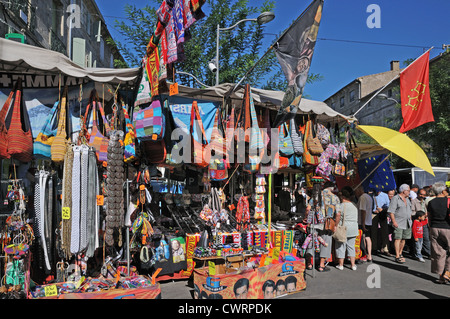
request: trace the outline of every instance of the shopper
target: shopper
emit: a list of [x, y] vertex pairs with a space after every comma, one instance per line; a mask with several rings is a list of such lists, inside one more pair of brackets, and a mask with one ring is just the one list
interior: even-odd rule
[[336, 213], [336, 226], [340, 223], [347, 227], [347, 242], [335, 242], [336, 250], [336, 257], [338, 261], [337, 269], [343, 270], [344, 260], [346, 253], [348, 258], [350, 259], [351, 267], [352, 270], [356, 270], [355, 259], [356, 256], [355, 251], [355, 241], [358, 234], [358, 210], [354, 203], [351, 200], [353, 193], [352, 188], [347, 186], [341, 190], [341, 202], [340, 209]]
[[418, 191], [419, 189], [419, 185], [415, 184], [412, 184], [410, 188], [410, 192], [409, 196], [411, 200], [415, 199], [417, 196]]
[[438, 283], [446, 283], [450, 282], [450, 278], [445, 273], [450, 270], [450, 257], [449, 253], [450, 241], [450, 218], [448, 215], [448, 199], [444, 192], [446, 188], [444, 182], [438, 182], [433, 185], [433, 190], [437, 197], [433, 199], [428, 203], [428, 214], [430, 230], [431, 248], [431, 272], [439, 275]]
[[[372, 237], [373, 245], [374, 249], [387, 256], [391, 256], [389, 252], [389, 231], [387, 217], [387, 210], [389, 206], [390, 200], [388, 194], [381, 191], [377, 191], [375, 198], [375, 202], [376, 206], [374, 210], [376, 212], [375, 216], [372, 221], [373, 227], [375, 227], [373, 230]], [[378, 224], [380, 231], [380, 237], [378, 240]]]
[[360, 186], [355, 190], [355, 194], [358, 199], [358, 205], [357, 203], [358, 213], [358, 219], [359, 229], [363, 230], [363, 235], [366, 251], [367, 261], [370, 262], [372, 261], [372, 242], [371, 238], [372, 220], [373, 204], [374, 200], [369, 194], [365, 193], [363, 188], [364, 187]]
[[404, 263], [405, 261], [403, 254], [403, 249], [405, 245], [405, 241], [411, 238], [411, 228], [412, 224], [411, 215], [412, 215], [411, 202], [409, 198], [409, 194], [410, 190], [409, 185], [403, 183], [399, 188], [399, 193], [393, 197], [390, 203], [388, 210], [394, 229], [394, 233], [395, 261], [399, 263]]
[[427, 203], [426, 205], [427, 192], [425, 188], [421, 188], [418, 192], [417, 197], [416, 199], [412, 200], [412, 206], [413, 216], [417, 211], [421, 211], [425, 212], [425, 215], [423, 223], [422, 221], [423, 227], [423, 237], [422, 254], [428, 257], [429, 257], [431, 253], [430, 250], [430, 238], [428, 222], [427, 211]]
[[412, 228], [412, 232], [415, 244], [415, 258], [421, 262], [425, 262], [422, 255], [423, 237], [423, 224], [425, 220], [426, 216], [425, 212], [423, 211], [417, 211], [415, 215], [415, 217]]

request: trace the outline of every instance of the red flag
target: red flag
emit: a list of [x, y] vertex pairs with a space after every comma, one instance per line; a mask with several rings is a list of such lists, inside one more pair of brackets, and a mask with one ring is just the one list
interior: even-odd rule
[[422, 125], [426, 123], [434, 121], [430, 96], [429, 83], [429, 51], [428, 51], [417, 59], [404, 70], [400, 74], [401, 107], [402, 111], [403, 123], [399, 131], [402, 133]]

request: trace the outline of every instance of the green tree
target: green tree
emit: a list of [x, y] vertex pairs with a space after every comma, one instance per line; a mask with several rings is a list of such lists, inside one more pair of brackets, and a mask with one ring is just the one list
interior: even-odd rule
[[[193, 24], [190, 28], [191, 39], [183, 44], [186, 57], [184, 61], [176, 63], [175, 70], [193, 74], [199, 81], [208, 85], [214, 85], [216, 75], [209, 70], [207, 64], [216, 57], [216, 46], [217, 24], [223, 29], [232, 26], [242, 19], [253, 18], [262, 12], [275, 10], [275, 0], [266, 0], [259, 6], [254, 6], [252, 1], [244, 0], [207, 0], [202, 9], [205, 13], [205, 17]], [[219, 45], [219, 58], [220, 62], [219, 83], [237, 83], [268, 49], [262, 46], [265, 25], [261, 26], [254, 22], [241, 23], [234, 29], [220, 32]], [[139, 66], [142, 58], [145, 54], [146, 46], [155, 28], [156, 20], [156, 10], [160, 7], [161, 0], [153, 0], [151, 4], [139, 9], [135, 5], [125, 4], [124, 9], [127, 20], [121, 21], [115, 21], [115, 27], [121, 34], [125, 40], [116, 44], [126, 61], [128, 66], [135, 67]], [[266, 89], [285, 90], [287, 84], [283, 73], [274, 52], [270, 52], [262, 59], [244, 81], [252, 86], [259, 87]], [[189, 76], [178, 73], [176, 81], [182, 84], [196, 87], [200, 85]], [[310, 83], [321, 80], [321, 76], [313, 73], [309, 78]], [[116, 67], [126, 66], [117, 64]]]

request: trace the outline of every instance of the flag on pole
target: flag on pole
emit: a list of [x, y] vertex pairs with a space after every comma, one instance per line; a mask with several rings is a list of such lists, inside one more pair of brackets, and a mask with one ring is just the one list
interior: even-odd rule
[[274, 44], [275, 53], [288, 82], [288, 86], [283, 99], [282, 104], [274, 123], [275, 127], [293, 118], [298, 109], [305, 85], [307, 80], [316, 41], [322, 14], [323, 0], [314, 0], [309, 6], [287, 30], [282, 35]]
[[403, 123], [399, 131], [399, 132], [403, 133], [409, 130], [413, 129], [426, 123], [434, 121], [430, 96], [429, 81], [429, 50], [404, 69], [400, 74], [401, 111], [402, 110]]

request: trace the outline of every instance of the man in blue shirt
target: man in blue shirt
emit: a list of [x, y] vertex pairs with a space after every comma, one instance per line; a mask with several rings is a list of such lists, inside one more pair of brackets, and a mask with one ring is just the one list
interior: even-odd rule
[[[374, 218], [373, 219], [372, 224], [374, 228], [372, 234], [372, 240], [374, 249], [378, 252], [379, 250], [383, 255], [392, 256], [389, 252], [389, 230], [387, 220], [387, 210], [390, 202], [388, 194], [378, 190], [379, 191], [375, 191], [375, 205], [373, 213]], [[378, 239], [378, 224], [380, 228], [380, 239]]]

